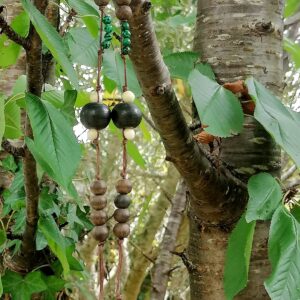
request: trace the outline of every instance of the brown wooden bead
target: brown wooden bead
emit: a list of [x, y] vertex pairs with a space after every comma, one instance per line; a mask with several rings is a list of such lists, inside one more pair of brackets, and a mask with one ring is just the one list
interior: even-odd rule
[[95, 182], [94, 180], [90, 186], [90, 188], [93, 194], [98, 195], [104, 195], [107, 189], [107, 185], [106, 185], [105, 181], [101, 180], [95, 180]]
[[128, 196], [123, 194], [120, 194], [115, 198], [114, 203], [117, 208], [125, 209], [129, 207], [131, 201], [129, 197]]
[[97, 226], [100, 226], [105, 224], [107, 220], [107, 215], [105, 211], [101, 210], [93, 210], [91, 213], [90, 218], [92, 223]]
[[107, 238], [109, 234], [109, 233], [108, 229], [106, 225], [101, 225], [103, 226], [98, 226], [94, 227], [92, 231], [92, 235], [96, 241], [97, 240], [99, 242], [104, 242]]
[[102, 6], [107, 6], [110, 0], [94, 0], [95, 4], [101, 7]]
[[130, 232], [130, 226], [126, 223], [118, 223], [114, 226], [113, 231], [116, 237], [120, 238], [118, 239], [123, 239], [129, 236]]
[[130, 216], [130, 213], [128, 209], [118, 209], [116, 210], [115, 210], [114, 214], [114, 218], [117, 222], [121, 223], [125, 223], [129, 220]]
[[131, 2], [131, 0], [116, 0], [117, 5], [120, 6], [125, 5], [129, 5]]
[[129, 20], [132, 16], [132, 11], [130, 7], [126, 5], [121, 5], [116, 8], [116, 15], [119, 20], [124, 21]]
[[107, 200], [105, 196], [101, 195], [96, 195], [91, 197], [90, 202], [91, 207], [95, 210], [101, 210], [105, 208], [107, 204]]
[[123, 194], [127, 194], [131, 192], [132, 190], [132, 186], [129, 180], [127, 179], [121, 179], [117, 182], [116, 187], [116, 189], [118, 193]]

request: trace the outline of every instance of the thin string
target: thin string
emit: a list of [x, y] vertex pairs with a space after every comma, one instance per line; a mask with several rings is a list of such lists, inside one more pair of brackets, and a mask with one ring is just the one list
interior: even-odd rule
[[124, 130], [126, 129], [123, 129], [122, 131], [123, 141], [122, 139], [123, 152], [123, 156], [122, 169], [121, 176], [124, 180], [126, 178], [127, 172], [127, 140], [124, 134]]
[[126, 63], [126, 56], [122, 54], [121, 55], [123, 61], [124, 71], [124, 81], [123, 92], [126, 92], [128, 89], [127, 72]]
[[101, 178], [100, 173], [101, 173], [100, 164], [100, 141], [99, 137], [100, 137], [99, 131], [98, 131], [96, 139], [94, 140], [94, 144], [96, 148], [96, 179], [99, 180]]
[[98, 247], [99, 247], [99, 283], [100, 288], [99, 295], [99, 300], [104, 300], [104, 278], [105, 272], [104, 255], [104, 242], [100, 243], [99, 243]]
[[123, 262], [123, 239], [119, 239], [118, 242], [118, 250], [119, 260], [117, 268], [116, 277], [116, 289], [115, 294], [116, 300], [122, 300], [121, 289], [121, 278]]
[[102, 58], [103, 51], [102, 48], [103, 28], [103, 22], [104, 12], [104, 8], [102, 7], [100, 7], [100, 34], [99, 45], [98, 56], [98, 60], [97, 79], [97, 84], [96, 88], [97, 96], [97, 101], [99, 104], [100, 100], [100, 92], [102, 91], [101, 82], [101, 76]]

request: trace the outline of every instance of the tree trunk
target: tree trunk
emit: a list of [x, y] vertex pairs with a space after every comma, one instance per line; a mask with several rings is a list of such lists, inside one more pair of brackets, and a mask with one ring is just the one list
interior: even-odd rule
[[[283, 1], [260, 0], [256, 1], [214, 0], [209, 1], [199, 0], [194, 49], [200, 53], [202, 60], [211, 64], [220, 83], [232, 82], [252, 75], [268, 88], [278, 95], [281, 93], [282, 83], [282, 36], [283, 30], [282, 17]], [[196, 300], [225, 299], [223, 285], [223, 277], [225, 254], [228, 238], [233, 224], [224, 220], [216, 226], [209, 225], [206, 220], [197, 214], [195, 210], [191, 209], [191, 216], [190, 241], [188, 251], [188, 256], [193, 268], [190, 268], [191, 298]], [[221, 160], [234, 169], [244, 181], [257, 172], [266, 171], [278, 175], [280, 168], [280, 152], [271, 138], [257, 122], [250, 116], [246, 116], [245, 123], [253, 126], [246, 126], [241, 134], [233, 138], [223, 139], [221, 147]], [[258, 222], [254, 239], [248, 286], [236, 299], [269, 299], [262, 282], [267, 276], [270, 270], [267, 255], [268, 224]], [[240, 200], [237, 194], [231, 205], [225, 209], [234, 211], [237, 204]]]

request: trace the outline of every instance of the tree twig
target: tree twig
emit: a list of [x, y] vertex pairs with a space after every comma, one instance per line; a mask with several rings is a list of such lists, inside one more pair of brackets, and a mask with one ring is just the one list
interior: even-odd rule
[[7, 152], [11, 154], [16, 157], [24, 157], [25, 153], [25, 148], [23, 147], [16, 147], [11, 144], [8, 140], [3, 140], [1, 144], [2, 148]]
[[25, 50], [29, 49], [30, 45], [28, 39], [21, 36], [13, 30], [14, 29], [10, 26], [2, 15], [0, 15], [0, 25], [1, 33], [4, 33], [9, 39], [23, 47]]
[[281, 181], [284, 181], [288, 179], [294, 174], [297, 169], [297, 167], [295, 164], [291, 166], [287, 171], [283, 173], [281, 177]]

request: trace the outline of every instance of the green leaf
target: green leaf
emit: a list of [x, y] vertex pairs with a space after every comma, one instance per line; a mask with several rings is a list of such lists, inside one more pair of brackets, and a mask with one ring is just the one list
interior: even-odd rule
[[55, 300], [57, 299], [56, 294], [64, 288], [65, 282], [64, 280], [54, 275], [50, 276], [47, 276], [43, 275], [43, 279], [47, 287], [47, 290], [43, 292], [44, 296], [43, 300]]
[[5, 245], [6, 239], [7, 241], [6, 231], [4, 229], [0, 229], [0, 245], [1, 247], [4, 243]]
[[238, 99], [229, 91], [221, 86], [216, 82], [203, 75], [197, 70], [193, 70], [190, 74], [189, 81], [192, 91], [193, 97], [202, 123], [209, 126], [204, 130], [213, 135], [220, 137], [228, 137], [232, 135], [237, 134], [242, 131], [244, 118], [242, 109]]
[[22, 0], [23, 7], [28, 14], [30, 19], [42, 40], [51, 52], [53, 56], [56, 60], [61, 66], [75, 87], [78, 88], [78, 81], [77, 76], [73, 68], [72, 63], [69, 59], [67, 55], [68, 52], [66, 48], [62, 39], [56, 30], [46, 19], [31, 2], [30, 0]]
[[56, 109], [49, 103], [42, 101], [37, 97], [30, 94], [26, 94], [26, 99], [27, 109], [31, 123], [34, 137], [34, 142], [26, 138], [26, 143], [41, 166], [54, 180], [64, 187], [67, 191], [71, 190], [72, 179], [78, 166], [80, 159], [80, 147], [73, 132], [73, 130], [63, 114]]
[[249, 92], [252, 97], [256, 102], [256, 106], [254, 116], [258, 122], [260, 122], [265, 129], [272, 135], [276, 142], [278, 144], [287, 152], [296, 163], [299, 168], [300, 166], [300, 141], [299, 137], [300, 117], [300, 113], [293, 112], [282, 104], [280, 100], [273, 95], [261, 84], [253, 78], [249, 78], [246, 82]]
[[228, 246], [226, 253], [225, 269], [224, 274], [224, 285], [226, 300], [232, 300], [234, 297], [236, 295], [247, 286], [249, 266], [251, 254], [253, 238], [256, 222], [247, 223], [245, 219], [245, 215], [243, 215], [232, 232], [229, 239]]
[[277, 208], [280, 203], [283, 196], [281, 188], [277, 181], [268, 173], [261, 173], [251, 177], [248, 182], [249, 200], [246, 215], [246, 221], [249, 222], [256, 220], [267, 220], [271, 219], [274, 212]]
[[12, 139], [16, 139], [23, 135], [22, 134], [20, 126], [20, 109], [18, 105], [14, 102], [8, 101], [5, 105], [4, 109], [5, 119], [5, 128], [4, 137], [7, 138]]
[[0, 298], [2, 296], [3, 292], [3, 288], [2, 279], [0, 275]]
[[299, 0], [286, 0], [285, 5], [285, 9], [284, 16], [287, 17], [291, 16], [292, 15], [297, 12], [297, 11], [299, 8], [300, 4]]
[[297, 69], [300, 68], [300, 45], [286, 38], [284, 40], [284, 50], [288, 52], [291, 56], [292, 60], [295, 64], [295, 66]]
[[176, 78], [178, 78], [187, 81], [190, 73], [195, 67], [196, 62], [199, 58], [199, 54], [195, 52], [179, 52], [177, 53], [173, 53], [164, 57], [164, 60], [169, 70], [171, 77]]
[[17, 164], [15, 162], [13, 155], [9, 155], [4, 159], [2, 161], [2, 167], [7, 170], [10, 171], [15, 172], [17, 168]]
[[61, 111], [64, 115], [70, 124], [73, 126], [77, 124], [77, 122], [75, 114], [75, 104], [77, 97], [77, 91], [75, 90], [66, 90], [64, 94], [64, 102], [62, 108], [61, 106]]
[[[120, 91], [121, 91], [124, 84], [124, 67], [122, 59], [119, 52], [108, 49], [105, 52], [103, 56], [103, 74], [110, 79], [114, 81], [117, 85]], [[138, 81], [136, 77], [134, 69], [131, 61], [127, 57], [126, 59], [127, 71], [128, 89], [134, 93], [136, 97], [142, 96], [142, 92]]]
[[65, 276], [70, 272], [70, 268], [67, 256], [65, 240], [60, 231], [52, 216], [50, 216], [42, 215], [40, 218], [38, 223], [38, 227], [44, 235], [52, 252], [55, 254], [61, 263], [64, 271]]
[[3, 136], [5, 131], [5, 120], [4, 107], [5, 99], [4, 101], [4, 96], [1, 96], [0, 94], [0, 144], [1, 146]]
[[293, 299], [300, 299], [300, 289], [299, 285], [300, 279], [300, 247], [299, 243], [300, 233], [300, 225], [289, 211], [286, 210], [284, 206], [280, 206], [274, 214], [272, 219], [269, 238], [269, 257], [272, 267], [272, 272], [269, 278], [265, 282], [265, 287], [272, 300]]
[[[3, 68], [7, 67], [16, 63], [19, 56], [21, 52], [21, 46], [17, 44], [9, 39], [8, 39], [6, 35], [2, 34], [1, 36], [0, 34], [0, 67], [4, 67]], [[14, 30], [16, 32], [23, 37], [27, 35], [29, 28], [29, 18], [26, 12], [21, 12], [19, 15], [14, 18], [11, 24], [11, 26]]]
[[11, 271], [6, 271], [5, 275], [2, 277], [3, 289], [4, 293], [10, 293], [14, 300], [30, 300], [32, 294], [44, 291], [47, 287], [42, 279], [42, 275], [41, 272], [30, 272], [27, 276], [23, 277], [20, 275]]

